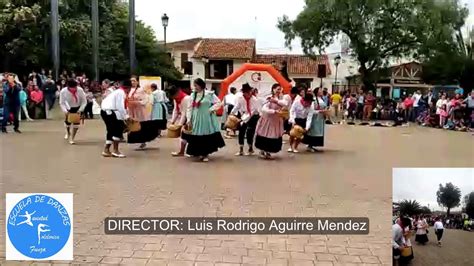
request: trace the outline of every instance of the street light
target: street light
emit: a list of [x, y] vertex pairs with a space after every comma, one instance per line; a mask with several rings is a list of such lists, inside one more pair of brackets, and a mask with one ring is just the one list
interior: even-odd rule
[[338, 55], [334, 58], [334, 63], [336, 67], [335, 80], [334, 84], [334, 88], [336, 88], [337, 80], [338, 71], [338, 67], [341, 61], [341, 57], [342, 56]]
[[169, 19], [169, 18], [165, 12], [161, 18], [162, 22], [162, 23], [164, 30], [164, 44], [166, 48], [166, 30], [168, 25]]

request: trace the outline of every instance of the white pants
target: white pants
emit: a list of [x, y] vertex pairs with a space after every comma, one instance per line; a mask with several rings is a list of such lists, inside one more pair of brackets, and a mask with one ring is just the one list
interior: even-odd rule
[[21, 113], [22, 114], [21, 110], [23, 110], [23, 112], [24, 112], [27, 119], [29, 120], [31, 119], [28, 113], [27, 107], [26, 104], [25, 105], [21, 105], [21, 108], [19, 112], [19, 120], [23, 120], [22, 119]]

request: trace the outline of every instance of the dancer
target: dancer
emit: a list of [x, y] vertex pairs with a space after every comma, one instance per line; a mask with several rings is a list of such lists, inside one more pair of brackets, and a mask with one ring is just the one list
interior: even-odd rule
[[128, 95], [128, 107], [129, 115], [132, 120], [140, 122], [140, 130], [135, 132], [130, 132], [127, 139], [128, 143], [132, 144], [136, 144], [140, 143], [138, 149], [142, 150], [146, 148], [147, 142], [150, 142], [157, 138], [159, 133], [157, 123], [151, 120], [151, 108], [149, 108], [152, 103], [151, 102], [150, 95], [142, 88], [139, 85], [136, 77], [133, 75], [131, 79], [130, 79], [132, 87]]
[[205, 82], [199, 78], [194, 81], [195, 89], [191, 96], [192, 100], [192, 104], [187, 108], [187, 130], [191, 130], [191, 134], [188, 138], [187, 154], [198, 157], [203, 162], [208, 162], [209, 160], [208, 155], [225, 146], [225, 143], [220, 131], [219, 123], [215, 112], [220, 108], [221, 103], [218, 97], [211, 91], [206, 91]]
[[247, 143], [249, 147], [246, 155], [250, 155], [254, 154], [253, 144], [255, 132], [256, 125], [258, 121], [259, 117], [259, 102], [257, 98], [253, 94], [253, 88], [247, 83], [242, 85], [242, 96], [239, 96], [236, 100], [236, 104], [231, 112], [232, 115], [239, 115], [242, 121], [239, 128], [238, 142], [240, 146], [239, 151], [235, 154], [238, 156], [244, 155], [244, 143], [246, 137]]
[[[171, 125], [182, 126], [186, 124], [186, 113], [188, 108], [191, 104], [192, 101], [191, 96], [188, 95], [179, 88], [175, 87], [176, 86], [172, 86], [168, 89], [170, 97], [174, 100], [174, 107], [171, 119]], [[186, 132], [181, 131], [180, 144], [180, 148], [178, 152], [172, 152], [172, 156], [177, 157], [184, 156], [187, 144], [189, 138], [189, 134], [185, 133]]]
[[[295, 87], [292, 87], [289, 94], [287, 94], [283, 95], [283, 99], [286, 101], [286, 105], [285, 108], [289, 111], [294, 101], [301, 99], [300, 92], [299, 88]], [[290, 134], [289, 133], [291, 129], [291, 124], [289, 123], [289, 119], [285, 119], [284, 122], [284, 130], [286, 134]]]
[[261, 117], [258, 121], [256, 128], [256, 132], [255, 147], [261, 150], [260, 154], [264, 159], [272, 159], [271, 153], [276, 153], [280, 151], [282, 147], [282, 136], [284, 132], [284, 126], [283, 119], [279, 115], [279, 111], [286, 106], [287, 102], [281, 97], [281, 86], [278, 84], [274, 84], [271, 89], [272, 95], [263, 106], [261, 112]]
[[168, 100], [164, 91], [157, 87], [157, 85], [153, 83], [151, 85], [153, 101], [152, 111], [151, 116], [151, 120], [155, 121], [156, 125], [158, 129], [158, 135], [161, 135], [161, 130], [162, 130], [166, 129], [167, 125], [167, 118], [168, 110], [166, 104]]
[[316, 88], [313, 93], [314, 93], [315, 100], [312, 107], [314, 111], [308, 113], [308, 119], [311, 118], [311, 125], [309, 129], [304, 136], [302, 142], [308, 145], [307, 149], [309, 152], [313, 152], [317, 151], [315, 147], [324, 147], [325, 123], [325, 115], [327, 107], [322, 97], [322, 94], [319, 88]]
[[[311, 125], [312, 118], [312, 114], [311, 114], [314, 110], [314, 106], [312, 106], [314, 98], [312, 94], [305, 94], [305, 96], [294, 102], [290, 110], [290, 114], [289, 123], [293, 125], [293, 126], [298, 125], [304, 129], [309, 130]], [[298, 147], [301, 140], [290, 136], [290, 147], [288, 150], [288, 152], [298, 153]]]
[[[131, 82], [127, 80], [123, 82], [122, 87], [109, 93], [102, 101], [101, 106], [101, 116], [106, 126], [106, 140], [102, 156], [109, 157], [123, 158], [127, 157], [119, 151], [119, 146], [120, 142], [123, 138], [123, 133], [125, 129], [125, 121], [129, 116], [127, 112], [127, 95], [131, 86]], [[113, 144], [113, 152], [109, 151]]]
[[[77, 81], [73, 79], [69, 79], [66, 84], [66, 87], [61, 90], [59, 102], [61, 109], [65, 115], [66, 134], [64, 138], [69, 141], [69, 144], [74, 145], [76, 136], [79, 128], [80, 123], [74, 123], [73, 126], [68, 120], [69, 114], [77, 113], [81, 115], [86, 106], [87, 102], [86, 96], [82, 88], [78, 86]], [[72, 127], [72, 135], [70, 129]]]
[[444, 228], [443, 224], [440, 218], [438, 216], [435, 220], [434, 227], [435, 233], [437, 237], [438, 245], [439, 246], [441, 247], [441, 240], [443, 236]]
[[[230, 89], [230, 93], [227, 94], [224, 98], [224, 115], [225, 115], [222, 119], [222, 121], [226, 121], [227, 118], [231, 113], [236, 103], [236, 101], [237, 95], [236, 97], [237, 90], [235, 87], [231, 87]], [[234, 136], [230, 135], [231, 130], [232, 132], [233, 130], [233, 135], [235, 135], [235, 130], [228, 129], [224, 129], [226, 130], [225, 138], [231, 138]]]
[[32, 212], [33, 213], [28, 213], [28, 210], [27, 212], [26, 210], [24, 215], [19, 215], [17, 216], [24, 217], [27, 219], [17, 224], [17, 226], [23, 224], [27, 224], [31, 226], [33, 226], [32, 220], [30, 219], [32, 219], [32, 215], [36, 213], [36, 211]]
[[419, 243], [420, 244], [425, 245], [429, 240], [428, 241], [427, 231], [428, 225], [425, 219], [421, 216], [418, 217], [416, 224], [416, 228], [417, 228], [415, 241]]

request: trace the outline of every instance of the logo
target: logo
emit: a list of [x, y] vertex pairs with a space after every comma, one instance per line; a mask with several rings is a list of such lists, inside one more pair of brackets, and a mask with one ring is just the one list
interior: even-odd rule
[[73, 215], [73, 195], [70, 193], [53, 193], [49, 194], [7, 193], [6, 196], [6, 260], [73, 260]]
[[258, 82], [262, 81], [262, 77], [261, 73], [257, 72], [255, 72], [251, 74], [251, 77], [252, 81], [257, 82]]

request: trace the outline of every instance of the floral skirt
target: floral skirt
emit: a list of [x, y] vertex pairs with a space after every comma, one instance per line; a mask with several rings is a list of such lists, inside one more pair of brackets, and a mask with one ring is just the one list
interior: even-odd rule
[[[215, 152], [220, 148], [224, 148], [225, 144], [224, 140], [220, 132], [216, 132], [209, 135], [190, 135], [186, 134], [186, 139], [185, 139], [188, 143], [186, 151], [186, 154], [193, 156], [206, 156]], [[182, 137], [184, 140], [183, 136]]]

